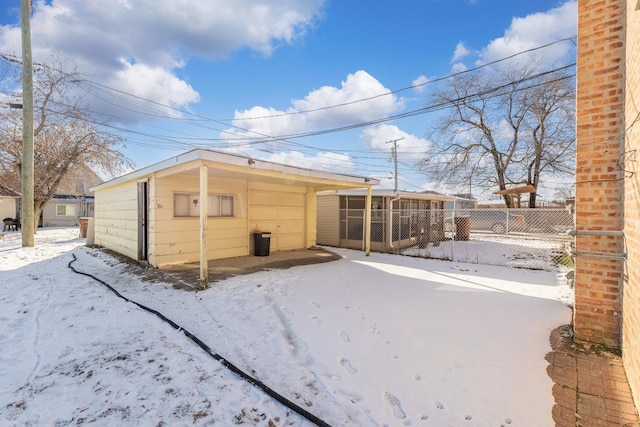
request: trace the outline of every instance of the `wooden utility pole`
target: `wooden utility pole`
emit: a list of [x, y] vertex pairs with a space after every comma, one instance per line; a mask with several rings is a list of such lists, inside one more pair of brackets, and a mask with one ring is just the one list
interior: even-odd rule
[[31, 8], [31, 0], [21, 0], [21, 26], [22, 48], [22, 64], [23, 120], [22, 126], [23, 130], [22, 140], [23, 148], [23, 155], [21, 165], [21, 213], [22, 247], [33, 247], [35, 230], [34, 207], [34, 139], [33, 116], [34, 107], [33, 92], [33, 74], [31, 44], [30, 18]]
[[398, 169], [397, 164], [398, 166], [397, 151], [397, 142], [404, 139], [404, 137], [402, 137], [397, 139], [388, 141], [385, 143], [393, 143], [393, 147], [391, 149], [392, 156], [394, 160], [394, 176], [395, 182], [394, 187], [394, 191], [397, 191], [398, 187]]

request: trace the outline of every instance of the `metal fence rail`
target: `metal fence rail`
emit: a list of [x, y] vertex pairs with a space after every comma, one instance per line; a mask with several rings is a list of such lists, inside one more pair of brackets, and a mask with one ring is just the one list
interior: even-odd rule
[[[371, 232], [371, 251], [395, 253], [426, 258], [554, 271], [561, 267], [571, 267], [571, 260], [567, 254], [573, 240], [566, 232], [574, 228], [573, 215], [565, 209], [482, 209], [460, 210], [374, 210], [372, 211]], [[340, 211], [340, 246], [356, 249], [364, 249], [364, 209]]]

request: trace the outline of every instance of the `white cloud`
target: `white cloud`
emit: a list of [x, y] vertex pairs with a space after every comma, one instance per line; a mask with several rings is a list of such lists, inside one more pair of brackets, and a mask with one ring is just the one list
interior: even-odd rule
[[452, 63], [458, 62], [462, 59], [466, 57], [471, 54], [471, 52], [461, 40], [456, 46], [453, 56], [451, 60]]
[[[181, 80], [168, 70], [161, 67], [153, 67], [143, 64], [130, 64], [123, 60], [122, 61], [124, 68], [114, 74], [111, 80], [106, 83], [108, 86], [117, 87], [122, 91], [144, 99], [152, 99], [160, 104], [178, 108], [199, 101], [199, 94], [190, 86], [185, 81]], [[169, 108], [163, 108], [156, 106], [159, 113], [175, 117], [181, 116], [177, 111]]]
[[[505, 30], [504, 35], [491, 41], [483, 48], [478, 51], [472, 51], [462, 41], [457, 44], [451, 59], [452, 64], [452, 72], [466, 71], [470, 66], [462, 61], [473, 59], [475, 66], [484, 64], [559, 40], [575, 36], [577, 32], [577, 0], [570, 0], [557, 7], [544, 12], [534, 13], [524, 17], [514, 17], [508, 29]], [[534, 60], [543, 65], [553, 66], [564, 61], [571, 55], [575, 55], [575, 47], [570, 41], [558, 43], [527, 55], [520, 55], [510, 61], [528, 61]]]
[[380, 124], [368, 127], [360, 134], [360, 139], [367, 148], [377, 151], [391, 151], [391, 144], [388, 142], [402, 138], [397, 143], [397, 149], [398, 161], [413, 164], [423, 159], [425, 154], [433, 145], [427, 140], [408, 133], [393, 125]]
[[[514, 18], [510, 26], [505, 32], [504, 36], [491, 41], [483, 50], [479, 62], [486, 63], [502, 58], [561, 39], [575, 36], [577, 32], [577, 4], [576, 0], [571, 0], [558, 7], [545, 12], [532, 14], [522, 18]], [[567, 54], [573, 51], [573, 45], [569, 42], [557, 44], [536, 53], [537, 58], [543, 55], [546, 63], [552, 64], [565, 58]]]
[[352, 173], [355, 169], [355, 165], [349, 155], [330, 152], [322, 152], [308, 158], [304, 154], [297, 151], [290, 152], [281, 152], [270, 156], [265, 159], [266, 160], [278, 163], [291, 165], [303, 168], [328, 171], [339, 171], [344, 174]]
[[[44, 61], [52, 54], [73, 59], [79, 71], [102, 83], [107, 82], [121, 90], [130, 90], [129, 76], [144, 74], [148, 78], [138, 92], [145, 92], [151, 100], [177, 106], [185, 106], [198, 99], [194, 89], [177, 74], [183, 64], [183, 58], [194, 56], [205, 58], [222, 58], [239, 49], [248, 48], [269, 56], [278, 45], [295, 42], [321, 17], [324, 0], [282, 0], [275, 2], [268, 0], [223, 0], [211, 1], [189, 0], [125, 0], [113, 1], [57, 0], [35, 2], [31, 22], [34, 61]], [[0, 51], [19, 53], [21, 49], [20, 27], [16, 25], [0, 26]]]
[[[269, 107], [256, 106], [245, 111], [236, 111], [233, 124], [241, 128], [229, 131], [236, 138], [242, 138], [235, 142], [226, 132], [221, 135], [228, 137], [229, 149], [280, 163], [291, 164], [296, 166], [350, 173], [356, 170], [354, 159], [347, 154], [331, 152], [321, 152], [309, 157], [298, 151], [280, 151], [287, 147], [287, 142], [276, 139], [279, 137], [318, 130], [329, 129], [361, 123], [393, 114], [404, 107], [403, 100], [398, 98], [364, 70], [349, 75], [340, 87], [326, 86], [312, 91], [302, 99], [292, 100], [290, 109], [280, 110]], [[390, 146], [384, 142], [404, 136], [398, 150], [399, 160], [413, 164], [418, 161], [430, 145], [427, 141], [407, 133], [392, 125], [379, 124], [365, 127], [359, 137], [366, 150], [390, 152]], [[246, 138], [261, 139], [261, 136], [271, 136], [275, 139], [266, 139], [261, 143], [248, 144]], [[336, 105], [343, 105], [336, 108], [324, 108]], [[355, 102], [363, 99], [368, 99], [362, 102]], [[265, 151], [271, 155], [265, 156]]]
[[451, 68], [452, 73], [458, 73], [463, 72], [468, 70], [468, 68], [465, 64], [461, 62], [456, 62], [458, 63], [454, 63]]
[[255, 136], [266, 135], [276, 137], [353, 125], [362, 123], [387, 116], [403, 108], [403, 100], [398, 98], [373, 77], [364, 71], [358, 71], [347, 76], [346, 80], [342, 82], [340, 87], [330, 86], [325, 86], [312, 91], [302, 99], [293, 100], [290, 108], [285, 110], [256, 106], [244, 111], [235, 111], [233, 125], [245, 130], [235, 133], [244, 136]]
[[426, 89], [426, 85], [430, 82], [429, 81], [428, 77], [422, 75], [413, 80], [412, 85], [413, 87], [414, 85], [414, 90], [419, 93], [423, 93]]

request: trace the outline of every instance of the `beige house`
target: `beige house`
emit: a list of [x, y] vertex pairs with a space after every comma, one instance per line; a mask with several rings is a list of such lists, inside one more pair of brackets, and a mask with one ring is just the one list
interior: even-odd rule
[[[370, 249], [379, 252], [394, 252], [401, 248], [443, 240], [444, 224], [444, 206], [447, 201], [452, 201], [454, 197], [432, 192], [416, 192], [396, 191], [389, 189], [373, 189], [371, 203]], [[366, 198], [366, 192], [362, 190], [338, 190], [318, 193], [318, 203], [317, 243], [323, 245], [364, 250]]]
[[162, 162], [136, 171], [92, 188], [95, 193], [95, 244], [157, 267], [183, 263], [199, 262], [203, 286], [207, 283], [207, 260], [250, 255], [254, 252], [253, 233], [270, 233], [270, 251], [276, 251], [308, 248], [316, 245], [316, 193], [322, 190], [359, 188], [370, 194], [371, 186], [379, 184], [378, 180], [293, 167], [211, 150], [195, 149]]
[[87, 167], [82, 166], [76, 168], [68, 173], [57, 189], [55, 196], [45, 204], [40, 219], [40, 225], [45, 227], [58, 226], [74, 226], [79, 224], [79, 218], [84, 217], [94, 217], [94, 200], [93, 193], [90, 188], [103, 182], [101, 178], [92, 170]]
[[18, 206], [20, 199], [20, 194], [13, 190], [1, 184], [0, 185], [0, 220], [6, 218], [16, 218], [18, 215]]

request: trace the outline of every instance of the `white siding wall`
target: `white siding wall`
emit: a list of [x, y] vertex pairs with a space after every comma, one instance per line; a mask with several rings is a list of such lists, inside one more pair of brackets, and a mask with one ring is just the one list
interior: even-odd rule
[[340, 246], [339, 231], [339, 196], [335, 195], [321, 195], [317, 197], [317, 244], [337, 247]]
[[307, 226], [306, 247], [308, 248], [316, 246], [317, 242], [317, 196], [315, 191], [310, 189], [307, 191], [306, 206], [306, 212], [307, 210], [306, 221]]
[[260, 182], [250, 182], [249, 232], [271, 232], [270, 246], [273, 251], [281, 250], [298, 249], [306, 247], [307, 241], [307, 218], [305, 213], [307, 198], [307, 187], [296, 186], [267, 184]]
[[95, 196], [95, 244], [115, 251], [133, 259], [137, 259], [137, 183], [133, 181], [96, 191]]
[[[189, 176], [172, 176], [167, 178], [157, 179], [150, 204], [152, 212], [150, 224], [150, 259], [153, 265], [163, 265], [199, 261], [199, 217], [173, 217], [173, 193], [199, 193], [199, 181], [197, 177]], [[208, 259], [215, 259], [249, 255], [249, 242], [247, 236], [247, 182], [243, 180], [235, 180], [211, 177], [208, 183], [208, 194], [234, 195], [234, 218], [208, 217]]]
[[7, 197], [0, 197], [0, 219], [9, 218], [16, 218], [16, 199]]

